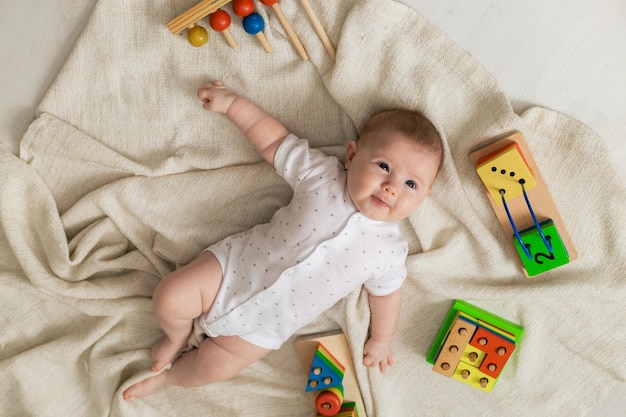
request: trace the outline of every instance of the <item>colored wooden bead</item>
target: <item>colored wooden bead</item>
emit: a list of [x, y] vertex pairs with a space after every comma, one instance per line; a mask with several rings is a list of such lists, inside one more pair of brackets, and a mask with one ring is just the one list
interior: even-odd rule
[[253, 0], [232, 0], [232, 6], [233, 12], [238, 16], [242, 17], [246, 17], [254, 12], [255, 6]]

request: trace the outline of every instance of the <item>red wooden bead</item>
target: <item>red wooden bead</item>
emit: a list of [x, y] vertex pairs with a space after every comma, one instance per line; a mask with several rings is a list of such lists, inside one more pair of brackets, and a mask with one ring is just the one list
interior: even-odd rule
[[245, 17], [249, 15], [253, 12], [255, 7], [253, 0], [233, 0], [232, 4], [233, 12], [237, 15], [241, 17]]
[[218, 32], [222, 32], [229, 27], [231, 23], [231, 19], [229, 15], [226, 11], [220, 9], [215, 12], [209, 16], [209, 22], [212, 29]]

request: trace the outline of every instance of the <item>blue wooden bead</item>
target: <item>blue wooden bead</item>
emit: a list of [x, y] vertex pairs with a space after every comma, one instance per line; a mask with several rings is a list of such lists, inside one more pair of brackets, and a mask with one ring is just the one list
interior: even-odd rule
[[260, 32], [264, 29], [264, 23], [263, 19], [259, 14], [255, 12], [247, 16], [243, 20], [243, 27], [246, 33], [251, 35], [255, 35]]

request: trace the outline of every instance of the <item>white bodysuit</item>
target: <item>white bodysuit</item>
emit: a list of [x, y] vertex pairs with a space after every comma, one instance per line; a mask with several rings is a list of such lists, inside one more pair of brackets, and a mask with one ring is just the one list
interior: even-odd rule
[[212, 309], [201, 317], [200, 323], [210, 337], [236, 335], [249, 342], [267, 349], [277, 349], [295, 332], [362, 284], [373, 294], [380, 296], [389, 294], [400, 288], [406, 276], [405, 262], [409, 247], [402, 237], [397, 224], [370, 220], [357, 211], [347, 192], [345, 171], [339, 160], [310, 148], [308, 142], [289, 134], [277, 151], [274, 162], [277, 172], [295, 189], [290, 205], [277, 210], [270, 222], [224, 239], [208, 248], [219, 260], [223, 273], [223, 282]]

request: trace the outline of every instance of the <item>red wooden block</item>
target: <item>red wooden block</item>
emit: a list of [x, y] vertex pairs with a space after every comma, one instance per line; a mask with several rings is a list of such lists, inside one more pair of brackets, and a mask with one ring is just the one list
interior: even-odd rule
[[515, 348], [515, 344], [508, 340], [482, 327], [478, 327], [469, 344], [485, 352], [486, 355], [479, 368], [482, 372], [494, 378], [497, 378]]

